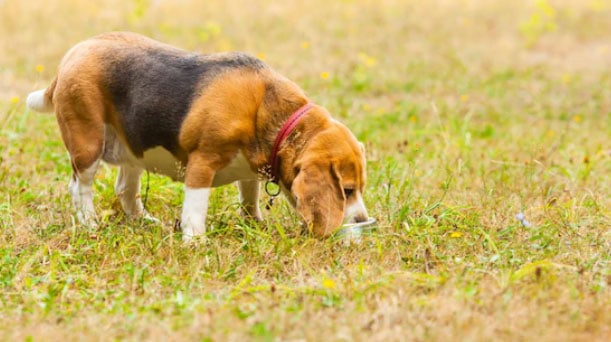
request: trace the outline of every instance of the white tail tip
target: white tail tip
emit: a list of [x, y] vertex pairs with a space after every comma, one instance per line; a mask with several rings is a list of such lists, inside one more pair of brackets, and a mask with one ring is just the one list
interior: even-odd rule
[[51, 103], [47, 99], [45, 95], [46, 89], [40, 89], [42, 90], [35, 91], [31, 93], [27, 96], [26, 103], [27, 107], [34, 110], [41, 112], [48, 112], [53, 111], [53, 107]]

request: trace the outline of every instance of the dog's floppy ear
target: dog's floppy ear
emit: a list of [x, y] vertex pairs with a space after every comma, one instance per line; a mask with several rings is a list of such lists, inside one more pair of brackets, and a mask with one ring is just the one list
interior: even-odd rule
[[366, 153], [366, 148], [364, 144], [362, 142], [358, 141], [357, 142], [362, 153], [364, 156]]
[[291, 187], [291, 191], [296, 200], [296, 209], [302, 217], [307, 226], [308, 230], [319, 236], [324, 237], [329, 235], [342, 224], [344, 213], [345, 199], [341, 185], [341, 177], [333, 163], [324, 165], [310, 165], [300, 169]]

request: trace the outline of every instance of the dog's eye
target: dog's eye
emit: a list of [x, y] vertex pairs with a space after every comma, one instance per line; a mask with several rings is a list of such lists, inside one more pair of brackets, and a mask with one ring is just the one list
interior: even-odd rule
[[354, 189], [350, 188], [344, 188], [344, 191], [343, 189], [346, 198], [351, 197], [353, 195], [354, 191]]

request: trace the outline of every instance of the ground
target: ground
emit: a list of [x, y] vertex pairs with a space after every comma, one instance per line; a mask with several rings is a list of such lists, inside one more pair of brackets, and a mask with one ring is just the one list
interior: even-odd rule
[[[205, 1], [0, 1], [0, 201], [0, 340], [437, 340], [607, 340], [611, 334], [611, 211], [611, 4], [601, 0], [487, 1], [483, 0]], [[95, 232], [75, 223], [67, 191], [71, 170], [53, 115], [30, 112], [23, 104], [28, 92], [48, 86], [62, 55], [78, 41], [112, 29], [135, 31], [183, 48], [204, 53], [232, 50], [250, 51], [302, 86], [314, 102], [325, 106], [367, 145], [368, 179], [365, 201], [379, 224], [377, 232], [356, 246], [300, 235], [297, 218], [285, 200], [277, 201], [260, 226], [250, 226], [239, 219], [237, 191], [232, 185], [213, 191], [209, 220], [214, 227], [205, 243], [184, 245], [175, 229], [182, 199], [182, 185], [152, 174], [142, 177], [147, 209], [161, 219], [161, 223], [131, 222], [123, 216], [113, 192], [115, 169], [104, 166], [95, 181], [96, 207], [104, 223]]]

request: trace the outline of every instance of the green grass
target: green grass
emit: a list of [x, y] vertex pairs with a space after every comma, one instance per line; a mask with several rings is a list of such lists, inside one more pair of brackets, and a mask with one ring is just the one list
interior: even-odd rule
[[[108, 1], [101, 5], [61, 0], [39, 4], [11, 0], [0, 5], [0, 62], [0, 339], [7, 340], [322, 340], [604, 340], [611, 335], [611, 229], [611, 44], [611, 8], [603, 1], [429, 1], [261, 2], [247, 5], [238, 2], [172, 3]], [[368, 181], [365, 199], [371, 215], [378, 219], [379, 231], [356, 246], [300, 235], [297, 218], [285, 200], [278, 200], [259, 226], [249, 226], [238, 216], [237, 190], [232, 186], [216, 189], [212, 196], [208, 222], [215, 228], [204, 243], [184, 246], [175, 228], [182, 200], [182, 185], [158, 176], [142, 177], [148, 210], [162, 220], [160, 225], [124, 219], [113, 190], [115, 169], [101, 168], [95, 183], [97, 209], [104, 222], [96, 232], [76, 225], [67, 191], [71, 169], [53, 116], [31, 112], [23, 107], [27, 92], [47, 86], [61, 57], [72, 44], [96, 33], [118, 29], [137, 31], [188, 49], [207, 52], [231, 49], [250, 51], [302, 86], [314, 101], [325, 106], [367, 145]], [[528, 222], [525, 226], [516, 216], [521, 213]]]

